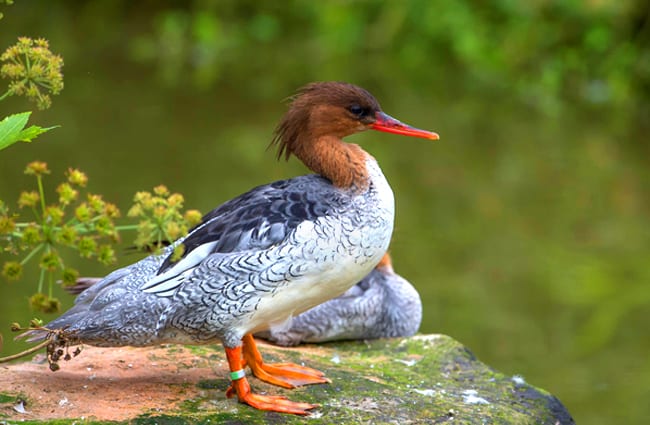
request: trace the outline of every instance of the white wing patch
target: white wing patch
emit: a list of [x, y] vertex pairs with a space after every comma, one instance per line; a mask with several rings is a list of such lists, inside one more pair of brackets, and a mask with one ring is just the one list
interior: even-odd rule
[[166, 271], [143, 284], [140, 288], [143, 292], [152, 293], [162, 297], [170, 296], [174, 294], [177, 289], [201, 262], [210, 254], [217, 243], [216, 241], [201, 245], [193, 250], [183, 259]]

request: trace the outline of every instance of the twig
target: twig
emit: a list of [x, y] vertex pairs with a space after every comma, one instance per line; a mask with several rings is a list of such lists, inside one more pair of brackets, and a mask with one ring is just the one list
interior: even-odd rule
[[4, 363], [23, 357], [33, 353], [45, 347], [50, 343], [49, 338], [39, 344], [24, 351], [20, 353], [0, 358], [0, 363]]

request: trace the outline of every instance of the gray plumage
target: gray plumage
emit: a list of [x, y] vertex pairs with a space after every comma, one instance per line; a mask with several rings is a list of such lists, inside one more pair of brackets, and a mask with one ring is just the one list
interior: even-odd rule
[[[276, 344], [286, 346], [294, 346], [304, 342], [311, 343], [345, 340], [362, 340], [391, 337], [400, 337], [411, 336], [418, 331], [422, 317], [422, 306], [420, 297], [416, 289], [406, 279], [395, 273], [391, 266], [387, 265], [376, 268], [362, 280], [342, 295], [302, 313], [283, 326], [259, 332], [255, 336], [266, 339]], [[76, 286], [65, 288], [70, 293], [77, 294], [100, 282], [102, 278], [79, 278]], [[146, 327], [141, 319], [139, 323], [141, 335], [139, 339], [146, 340], [146, 335], [153, 335], [153, 321]], [[155, 304], [159, 298], [153, 297], [146, 297], [140, 300]], [[148, 310], [147, 305], [141, 306]]]
[[292, 319], [285, 327], [273, 328], [255, 335], [280, 345], [289, 346], [297, 345], [303, 342], [319, 342], [343, 340], [358, 340], [394, 337], [411, 336], [418, 331], [422, 317], [422, 306], [418, 292], [408, 281], [395, 273], [390, 265], [376, 268], [366, 277], [342, 295], [313, 308]]

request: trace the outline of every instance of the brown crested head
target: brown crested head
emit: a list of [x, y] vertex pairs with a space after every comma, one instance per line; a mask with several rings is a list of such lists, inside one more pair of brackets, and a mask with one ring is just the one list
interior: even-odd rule
[[335, 186], [363, 190], [369, 186], [365, 160], [370, 156], [357, 145], [343, 143], [342, 138], [357, 132], [371, 129], [410, 136], [437, 139], [437, 134], [408, 126], [382, 112], [378, 102], [369, 92], [355, 85], [339, 82], [318, 82], [305, 85], [292, 99], [289, 109], [278, 125], [271, 145], [278, 145], [278, 158], [284, 156], [286, 160], [293, 154], [298, 158], [310, 169], [332, 181]]
[[375, 115], [382, 110], [379, 103], [369, 92], [362, 88], [351, 84], [340, 82], [314, 82], [304, 86], [292, 97], [289, 109], [276, 128], [272, 144], [278, 146], [278, 158], [284, 156], [286, 160], [293, 154], [300, 150], [300, 145], [308, 141], [324, 136], [332, 136], [341, 138], [370, 128], [375, 121]]

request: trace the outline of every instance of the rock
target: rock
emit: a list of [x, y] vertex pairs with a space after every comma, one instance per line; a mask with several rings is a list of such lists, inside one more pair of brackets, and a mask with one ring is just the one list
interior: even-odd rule
[[228, 386], [227, 365], [221, 346], [190, 347], [172, 345], [144, 348], [107, 348], [85, 347], [78, 357], [60, 362], [61, 370], [52, 373], [43, 360], [0, 366], [0, 419], [15, 421], [45, 421], [54, 419], [112, 421], [127, 421], [143, 424], [210, 422], [236, 424], [273, 423], [416, 424], [426, 423], [483, 424], [575, 424], [570, 414], [557, 398], [524, 382], [522, 378], [505, 376], [482, 363], [466, 348], [451, 338], [443, 335], [418, 335], [410, 338], [338, 343], [282, 348], [259, 343], [266, 362], [292, 361], [323, 370], [333, 383], [287, 390], [269, 385], [254, 378], [249, 378], [254, 391], [285, 395], [294, 400], [321, 404], [309, 419], [271, 412], [262, 412], [225, 397], [225, 390]]

